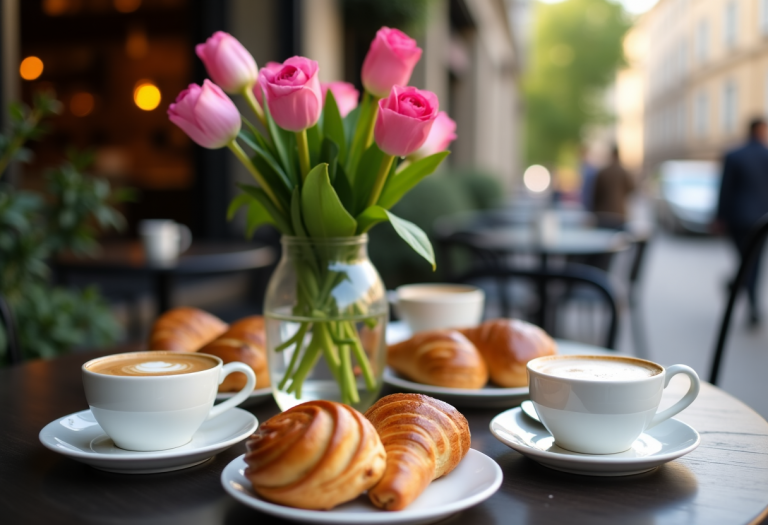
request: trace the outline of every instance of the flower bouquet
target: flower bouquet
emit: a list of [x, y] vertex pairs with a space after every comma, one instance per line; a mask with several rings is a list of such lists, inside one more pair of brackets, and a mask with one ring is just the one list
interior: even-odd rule
[[[293, 57], [280, 64], [271, 62], [259, 70], [253, 58], [236, 39], [220, 31], [195, 49], [212, 79], [182, 91], [168, 110], [169, 118], [201, 146], [208, 148], [228, 147], [256, 179], [257, 185], [240, 184], [241, 193], [230, 203], [229, 216], [246, 206], [248, 234], [263, 224], [272, 224], [283, 234], [284, 256], [271, 280], [265, 302], [271, 378], [276, 397], [282, 409], [313, 397], [333, 398], [362, 409], [374, 400], [381, 386], [385, 350], [384, 331], [388, 310], [382, 283], [365, 255], [366, 232], [378, 223], [389, 222], [400, 236], [434, 267], [434, 253], [425, 232], [389, 211], [408, 191], [435, 170], [448, 153], [447, 146], [455, 137], [455, 125], [445, 113], [438, 112], [438, 99], [433, 93], [406, 86], [421, 52], [415, 41], [400, 31], [384, 27], [378, 31], [362, 66], [362, 81], [365, 91], [358, 105], [358, 91], [348, 82], [319, 83], [317, 62], [303, 57]], [[309, 389], [306, 383], [321, 362], [334, 392]], [[242, 95], [258, 121], [254, 124], [242, 116], [225, 93]]]

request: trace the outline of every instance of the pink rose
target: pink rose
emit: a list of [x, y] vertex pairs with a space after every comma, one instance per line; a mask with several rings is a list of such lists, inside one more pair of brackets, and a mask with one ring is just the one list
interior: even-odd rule
[[244, 89], [249, 88], [257, 81], [258, 71], [256, 63], [251, 55], [237, 39], [222, 31], [217, 31], [204, 44], [198, 44], [195, 49], [197, 55], [203, 62], [212, 80], [225, 91], [232, 94], [241, 93]]
[[237, 136], [240, 130], [241, 122], [240, 114], [234, 104], [220, 88], [209, 80], [205, 79], [202, 87], [191, 83], [188, 88], [180, 93], [175, 102], [170, 105], [167, 112], [170, 120], [184, 131], [194, 142], [206, 148], [215, 149], [225, 146]]
[[323, 98], [323, 107], [325, 103], [326, 94], [329, 89], [333, 94], [342, 118], [346, 117], [349, 113], [358, 106], [359, 92], [351, 83], [338, 81], [327, 83], [321, 83]]
[[426, 141], [438, 112], [438, 99], [434, 93], [412, 87], [393, 86], [391, 92], [388, 97], [379, 101], [379, 110], [374, 130], [375, 141], [381, 150], [390, 155], [405, 157], [416, 151]]
[[286, 60], [278, 70], [263, 69], [259, 81], [264, 92], [269, 110], [276, 123], [285, 130], [297, 132], [311, 127], [318, 121], [322, 108], [322, 95], [318, 75], [318, 62], [302, 57], [295, 56]]
[[452, 141], [457, 138], [456, 131], [457, 125], [444, 111], [440, 111], [434, 121], [430, 132], [426, 140], [423, 144], [412, 156], [418, 159], [426, 157], [446, 150]]
[[253, 87], [253, 93], [260, 105], [264, 105], [263, 97], [263, 93], [260, 80], [263, 75], [265, 70], [277, 71], [283, 67], [280, 63], [270, 61], [263, 67], [259, 71], [259, 81]]
[[367, 91], [379, 98], [387, 96], [394, 85], [404, 86], [408, 84], [414, 67], [420, 58], [422, 50], [418, 48], [415, 41], [397, 29], [382, 27], [377, 33], [364, 60], [361, 76], [363, 85]]

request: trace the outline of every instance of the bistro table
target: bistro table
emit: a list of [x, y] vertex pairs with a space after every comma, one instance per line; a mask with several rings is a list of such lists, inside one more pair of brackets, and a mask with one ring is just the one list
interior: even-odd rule
[[100, 254], [94, 257], [75, 257], [71, 255], [65, 255], [56, 260], [54, 265], [57, 279], [64, 284], [78, 276], [86, 276], [90, 278], [101, 276], [130, 278], [143, 277], [151, 279], [159, 314], [172, 308], [172, 296], [175, 278], [182, 276], [214, 274], [253, 270], [269, 266], [276, 261], [276, 252], [272, 247], [241, 241], [213, 241], [195, 240], [188, 251], [180, 255], [177, 261], [163, 264], [153, 264], [146, 259], [142, 243], [136, 240], [107, 242], [103, 244]]
[[[548, 469], [526, 458], [497, 441], [489, 432], [489, 422], [500, 409], [461, 409], [471, 425], [472, 447], [496, 460], [505, 474], [502, 486], [493, 497], [441, 523], [462, 524], [677, 524], [735, 524], [758, 523], [768, 514], [768, 422], [742, 402], [704, 382], [698, 399], [677, 417], [699, 430], [702, 444], [691, 453], [645, 474], [608, 478], [575, 475]], [[246, 450], [241, 442], [200, 466], [164, 474], [126, 475], [103, 472], [47, 450], [38, 440], [38, 431], [55, 418], [87, 408], [80, 379], [80, 365], [105, 352], [70, 355], [50, 361], [36, 361], [0, 370], [0, 498], [0, 524], [49, 525], [63, 523], [94, 524], [195, 525], [288, 523], [240, 504], [225, 493], [219, 478], [224, 466]], [[262, 421], [279, 412], [272, 399], [256, 405], [244, 405]], [[673, 380], [668, 397], [680, 397], [688, 385]]]

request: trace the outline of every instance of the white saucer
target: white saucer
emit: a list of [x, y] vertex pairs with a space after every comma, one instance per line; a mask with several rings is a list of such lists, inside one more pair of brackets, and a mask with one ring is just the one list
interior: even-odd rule
[[90, 410], [86, 410], [65, 416], [50, 423], [41, 430], [39, 438], [43, 445], [56, 452], [104, 471], [131, 474], [143, 474], [164, 472], [187, 468], [201, 463], [218, 453], [241, 441], [253, 433], [258, 426], [257, 418], [245, 410], [234, 408], [213, 419], [205, 422], [193, 437], [191, 442], [180, 447], [163, 451], [145, 452], [130, 451], [118, 448], [97, 423]]
[[700, 444], [700, 437], [697, 431], [679, 420], [669, 419], [644, 433], [636, 440], [631, 449], [617, 454], [599, 455], [580, 454], [563, 449], [554, 444], [554, 439], [544, 426], [526, 416], [519, 407], [500, 413], [490, 422], [490, 429], [493, 435], [503, 443], [543, 465], [553, 469], [571, 473], [595, 476], [621, 476], [637, 474], [651, 470], [662, 464], [680, 457], [694, 450]]
[[[267, 399], [272, 397], [272, 391], [271, 387], [261, 388], [255, 389], [241, 405], [246, 405], [259, 403], [264, 401]], [[220, 392], [216, 394], [216, 401], [222, 401], [228, 399], [234, 396], [238, 392]]]
[[244, 475], [246, 464], [242, 455], [226, 465], [221, 478], [225, 490], [237, 500], [267, 514], [298, 522], [329, 524], [358, 524], [362, 523], [410, 525], [433, 523], [479, 503], [493, 495], [501, 485], [503, 474], [497, 463], [483, 453], [470, 449], [467, 455], [450, 474], [432, 482], [414, 502], [402, 511], [383, 511], [373, 506], [365, 493], [352, 501], [328, 511], [305, 510], [283, 506], [266, 501], [252, 491], [250, 483]]
[[[460, 389], [421, 384], [401, 377], [393, 370], [387, 367], [383, 375], [384, 382], [402, 391], [422, 393], [442, 400], [455, 406], [491, 408], [510, 407], [518, 405], [524, 400], [528, 398], [529, 387], [503, 388], [489, 384], [479, 389]], [[594, 346], [563, 340], [556, 340], [558, 347], [558, 353], [566, 355], [615, 355], [616, 352]], [[404, 337], [404, 328], [399, 327], [397, 332], [392, 336], [392, 340], [397, 340]]]

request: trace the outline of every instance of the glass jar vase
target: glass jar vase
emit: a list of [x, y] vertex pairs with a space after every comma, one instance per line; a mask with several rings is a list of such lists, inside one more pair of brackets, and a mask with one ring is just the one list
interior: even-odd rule
[[388, 312], [385, 288], [367, 253], [368, 235], [327, 239], [282, 236], [282, 257], [268, 284], [264, 309], [270, 379], [275, 400], [282, 411], [309, 400], [323, 399], [342, 402], [364, 412], [377, 398], [381, 387], [386, 358], [385, 336]]

